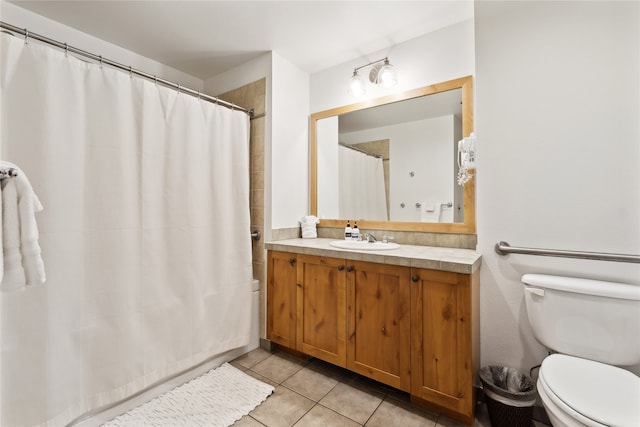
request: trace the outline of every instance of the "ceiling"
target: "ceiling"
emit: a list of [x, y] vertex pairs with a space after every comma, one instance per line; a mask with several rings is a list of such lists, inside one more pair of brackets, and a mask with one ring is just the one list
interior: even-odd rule
[[394, 45], [473, 17], [473, 0], [423, 1], [212, 1], [32, 1], [8, 0], [18, 6], [117, 45], [201, 79], [212, 77], [248, 61], [269, 51], [274, 51], [306, 72], [311, 74], [360, 57], [371, 59], [367, 55], [375, 52], [388, 50]]

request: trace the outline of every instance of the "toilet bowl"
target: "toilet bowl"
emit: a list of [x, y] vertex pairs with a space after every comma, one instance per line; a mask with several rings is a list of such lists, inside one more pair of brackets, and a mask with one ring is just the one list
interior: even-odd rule
[[640, 378], [633, 373], [620, 367], [638, 365], [640, 359], [640, 286], [578, 278], [535, 274], [526, 274], [522, 278], [525, 288], [525, 303], [530, 324], [534, 335], [537, 340], [555, 353], [544, 359], [539, 371], [537, 389], [553, 427], [585, 426], [592, 427], [640, 427]]
[[544, 360], [539, 372], [537, 387], [541, 400], [554, 427], [575, 427], [579, 426], [598, 427], [616, 426], [623, 427], [640, 427], [640, 378], [626, 370], [590, 360], [559, 354], [553, 354]]

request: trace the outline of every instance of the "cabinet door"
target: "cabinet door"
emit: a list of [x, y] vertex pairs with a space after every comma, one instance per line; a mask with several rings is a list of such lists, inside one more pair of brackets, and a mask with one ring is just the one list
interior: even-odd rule
[[297, 276], [296, 254], [273, 251], [269, 251], [268, 256], [267, 301], [267, 338], [276, 343], [294, 349], [296, 338], [296, 302]]
[[415, 268], [412, 272], [411, 299], [412, 371], [411, 394], [446, 410], [451, 410], [446, 412], [465, 422], [473, 422], [474, 400], [472, 384], [473, 376], [471, 307], [471, 280], [469, 275]]
[[307, 354], [337, 365], [344, 367], [346, 363], [346, 346], [345, 342], [346, 332], [345, 318], [346, 308], [346, 298], [344, 260], [317, 256], [299, 255], [298, 260], [297, 328], [297, 350]]
[[346, 261], [347, 269], [347, 368], [376, 380], [405, 391], [410, 391], [410, 268], [361, 262]]

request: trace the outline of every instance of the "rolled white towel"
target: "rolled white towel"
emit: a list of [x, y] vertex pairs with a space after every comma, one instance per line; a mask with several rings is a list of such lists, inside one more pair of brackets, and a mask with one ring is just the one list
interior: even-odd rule
[[2, 193], [2, 253], [3, 263], [2, 280], [0, 283], [0, 290], [5, 291], [9, 291], [18, 290], [24, 288], [26, 284], [26, 279], [24, 269], [22, 265], [22, 256], [20, 250], [20, 221], [18, 211], [18, 199], [16, 186], [13, 178], [7, 178], [1, 181]]
[[2, 247], [3, 269], [1, 275], [0, 291], [23, 289], [27, 285], [43, 284], [46, 279], [44, 265], [38, 240], [39, 236], [35, 213], [42, 211], [43, 207], [23, 171], [14, 164], [2, 161], [0, 167], [5, 168], [15, 168], [18, 172], [18, 176], [2, 180]]

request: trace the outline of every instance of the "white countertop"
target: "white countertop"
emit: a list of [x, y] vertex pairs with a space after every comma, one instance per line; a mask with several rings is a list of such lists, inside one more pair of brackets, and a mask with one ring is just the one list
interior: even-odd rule
[[267, 249], [295, 253], [330, 257], [387, 264], [439, 270], [468, 274], [473, 274], [481, 265], [481, 255], [472, 250], [464, 249], [401, 244], [399, 249], [376, 251], [341, 249], [329, 245], [334, 239], [325, 238], [309, 239], [298, 238], [264, 243]]

